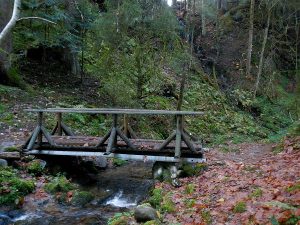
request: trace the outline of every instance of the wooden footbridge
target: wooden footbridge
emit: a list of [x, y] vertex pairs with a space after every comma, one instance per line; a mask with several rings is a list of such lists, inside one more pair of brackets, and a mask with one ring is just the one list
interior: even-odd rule
[[[199, 116], [204, 114], [202, 112], [184, 111], [151, 110], [133, 109], [120, 109], [98, 108], [89, 109], [83, 108], [50, 108], [46, 109], [29, 109], [25, 111], [33, 113], [37, 113], [37, 124], [29, 139], [26, 142], [23, 148], [23, 154], [34, 154], [76, 156], [98, 156], [115, 157], [128, 160], [157, 161], [177, 162], [181, 161], [196, 162], [201, 162], [205, 161], [201, 144], [197, 143], [195, 138], [184, 128], [184, 116]], [[138, 139], [130, 125], [128, 118], [132, 116], [149, 116], [158, 115], [171, 116], [175, 117], [176, 124], [174, 126], [174, 130], [166, 140]], [[112, 125], [110, 130], [102, 137], [77, 136], [72, 131], [63, 121], [63, 113], [103, 114], [112, 116]], [[45, 113], [56, 114], [56, 126], [50, 133], [45, 127], [43, 118]], [[122, 126], [119, 125], [118, 120], [121, 115], [124, 119]]]

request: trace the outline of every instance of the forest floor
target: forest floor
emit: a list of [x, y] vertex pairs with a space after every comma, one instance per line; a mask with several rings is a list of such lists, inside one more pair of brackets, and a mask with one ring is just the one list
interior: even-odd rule
[[162, 188], [164, 191], [174, 203], [174, 210], [164, 215], [164, 220], [171, 224], [238, 224], [299, 224], [300, 212], [300, 137], [292, 139], [286, 139], [283, 144], [284, 151], [280, 153], [275, 153], [271, 150], [275, 147], [270, 144], [262, 144], [252, 143], [223, 146], [212, 150], [205, 155], [208, 160], [208, 168], [199, 176], [184, 178], [181, 181], [183, 185], [179, 188], [175, 188], [166, 183], [161, 183], [157, 184], [156, 188]]

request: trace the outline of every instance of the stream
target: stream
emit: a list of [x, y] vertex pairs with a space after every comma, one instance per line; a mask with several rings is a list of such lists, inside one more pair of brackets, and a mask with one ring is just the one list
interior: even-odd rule
[[74, 224], [91, 225], [95, 224], [99, 225], [103, 224], [107, 224], [108, 219], [118, 212], [123, 212], [128, 211], [134, 207], [148, 196], [149, 191], [154, 183], [152, 179], [151, 170], [152, 164], [140, 162], [131, 162], [123, 166], [107, 169], [94, 174], [92, 178], [93, 182], [91, 182], [90, 174], [82, 175], [72, 180], [79, 184], [79, 190], [88, 191], [94, 194], [95, 199], [83, 207], [77, 207], [60, 203], [52, 197], [38, 199], [32, 194], [25, 197], [25, 201], [23, 207], [17, 210], [10, 210], [0, 209], [0, 225], [16, 224], [17, 225], [67, 225]]

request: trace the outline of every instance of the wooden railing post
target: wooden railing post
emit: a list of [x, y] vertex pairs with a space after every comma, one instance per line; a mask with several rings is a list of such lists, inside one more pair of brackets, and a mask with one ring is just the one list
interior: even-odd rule
[[[43, 112], [38, 112], [38, 124], [39, 128], [41, 128], [43, 124]], [[40, 146], [42, 143], [43, 133], [40, 131], [39, 130], [38, 137], [38, 145]]]
[[181, 141], [183, 130], [183, 116], [181, 115], [176, 115], [176, 133], [175, 150], [175, 157], [178, 158], [181, 156]]
[[57, 131], [59, 136], [62, 136], [62, 113], [60, 112], [56, 114], [57, 120]]

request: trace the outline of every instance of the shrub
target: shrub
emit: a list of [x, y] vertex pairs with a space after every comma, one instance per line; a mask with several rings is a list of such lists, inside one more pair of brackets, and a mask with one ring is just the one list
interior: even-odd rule
[[163, 193], [162, 194], [162, 190], [161, 188], [157, 188], [152, 190], [152, 194], [150, 198], [149, 197], [149, 202], [153, 207], [158, 208], [159, 208], [161, 203], [163, 199], [162, 195]]

